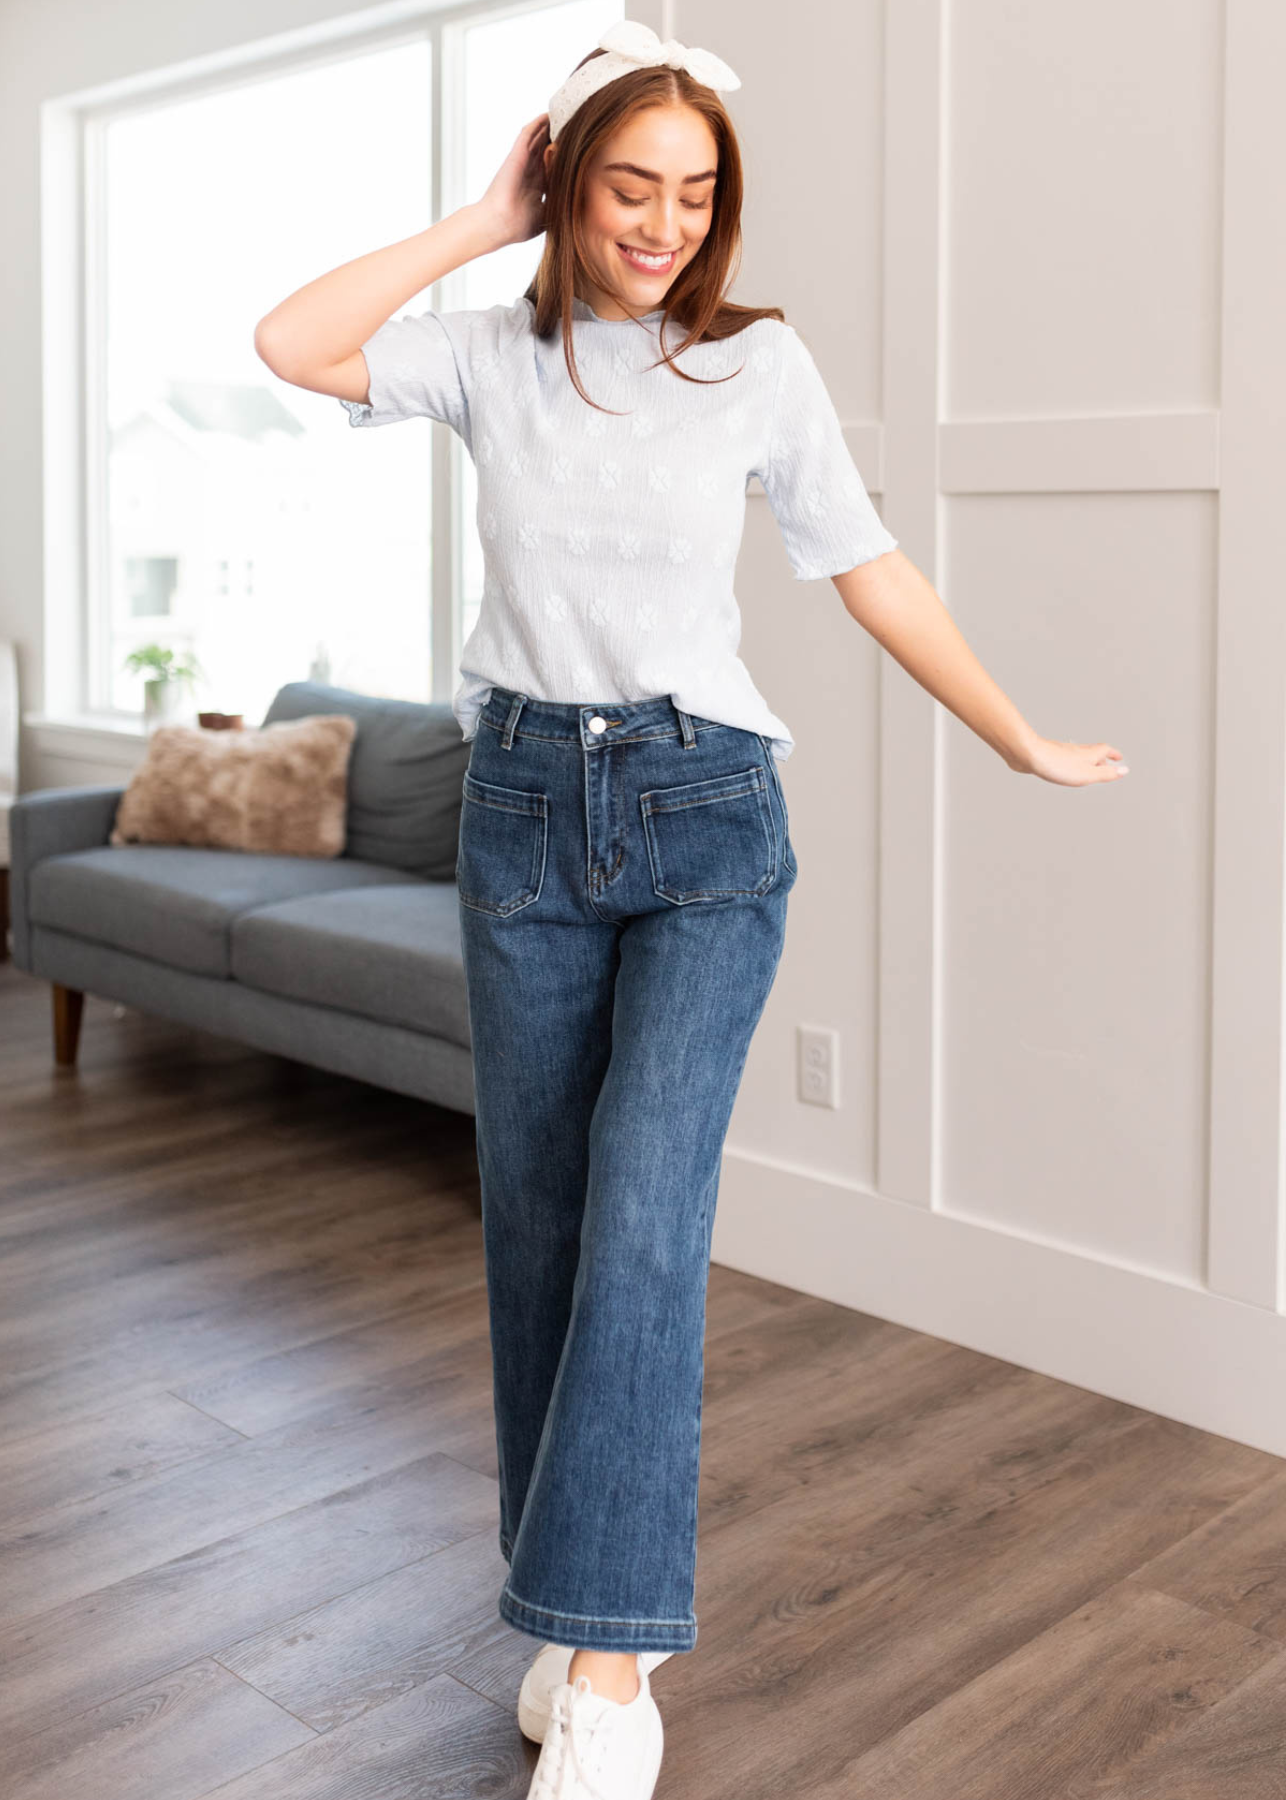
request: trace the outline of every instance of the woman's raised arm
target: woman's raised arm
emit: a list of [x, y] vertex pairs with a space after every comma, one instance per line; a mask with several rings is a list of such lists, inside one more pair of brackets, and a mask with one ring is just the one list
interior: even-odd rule
[[447, 274], [483, 254], [535, 234], [543, 220], [543, 149], [547, 139], [547, 115], [543, 114], [525, 125], [482, 199], [464, 205], [424, 231], [358, 257], [314, 279], [284, 299], [257, 323], [254, 340], [256, 352], [277, 376], [296, 385], [356, 401], [366, 400], [367, 378], [360, 347], [403, 305]]

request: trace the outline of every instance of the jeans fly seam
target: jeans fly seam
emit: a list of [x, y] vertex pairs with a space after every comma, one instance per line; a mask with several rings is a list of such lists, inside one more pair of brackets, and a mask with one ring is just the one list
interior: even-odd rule
[[589, 750], [581, 745], [583, 759], [582, 786], [584, 804], [586, 861], [585, 870], [585, 886], [586, 898], [591, 909], [602, 922], [614, 922], [600, 911], [596, 903], [593, 858], [593, 836], [590, 801], [590, 774], [588, 760]]

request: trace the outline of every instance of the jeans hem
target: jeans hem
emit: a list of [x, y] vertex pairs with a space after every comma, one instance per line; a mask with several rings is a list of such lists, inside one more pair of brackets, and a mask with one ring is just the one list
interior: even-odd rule
[[597, 1649], [608, 1652], [689, 1651], [694, 1647], [697, 1635], [696, 1619], [677, 1620], [606, 1618], [572, 1614], [536, 1607], [517, 1598], [507, 1584], [501, 1591], [498, 1608], [501, 1617], [514, 1628], [545, 1641], [575, 1648]]

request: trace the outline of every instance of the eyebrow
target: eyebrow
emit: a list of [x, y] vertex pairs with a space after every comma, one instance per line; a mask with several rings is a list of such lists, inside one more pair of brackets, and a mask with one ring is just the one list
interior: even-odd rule
[[[627, 161], [621, 161], [604, 165], [605, 172], [616, 170], [632, 174], [644, 180], [659, 183], [664, 179], [660, 173], [642, 168]], [[713, 179], [717, 176], [717, 168], [705, 172], [684, 177], [682, 185], [697, 183]]]

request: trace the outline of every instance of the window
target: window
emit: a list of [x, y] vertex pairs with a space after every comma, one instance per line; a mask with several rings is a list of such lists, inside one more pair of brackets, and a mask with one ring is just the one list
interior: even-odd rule
[[[253, 351], [253, 326], [277, 301], [326, 270], [412, 234], [484, 190], [520, 128], [624, 9], [616, 0], [565, 0], [512, 12], [468, 5], [339, 54], [247, 74], [100, 114], [87, 134], [87, 335], [91, 387], [84, 711], [141, 717], [142, 681], [121, 667], [128, 652], [153, 641], [194, 653], [204, 673], [195, 703], [259, 720], [282, 682], [305, 678], [320, 655], [336, 684], [393, 697], [450, 700], [461, 646], [475, 620], [483, 582], [472, 463], [448, 426], [415, 421], [377, 433], [353, 433], [338, 402], [276, 380]], [[512, 302], [529, 284], [544, 243], [540, 237], [480, 259], [398, 309], [401, 313]]]
[[130, 618], [170, 615], [177, 581], [178, 560], [172, 557], [151, 557], [127, 556], [124, 560], [124, 577]]
[[[469, 196], [483, 192], [511, 145], [521, 123], [545, 109], [549, 97], [610, 26], [626, 14], [617, 0], [578, 0], [574, 3], [496, 19], [480, 18], [461, 29], [460, 101], [462, 120], [462, 191]], [[545, 239], [539, 237], [466, 265], [456, 276], [454, 305], [477, 309], [513, 300], [527, 288], [538, 264]], [[461, 642], [475, 624], [483, 586], [482, 551], [476, 528], [477, 491], [474, 466], [458, 441], [453, 451], [455, 463], [455, 530], [462, 549], [460, 590]], [[540, 75], [534, 86], [529, 74], [534, 68]]]

